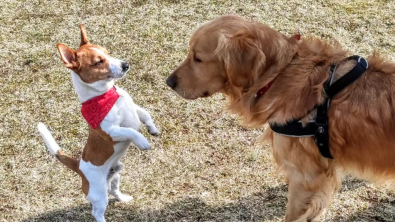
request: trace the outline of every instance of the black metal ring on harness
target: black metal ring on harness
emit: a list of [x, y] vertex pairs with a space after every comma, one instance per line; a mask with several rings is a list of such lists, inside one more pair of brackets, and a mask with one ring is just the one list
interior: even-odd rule
[[335, 83], [331, 84], [332, 78], [334, 74], [334, 70], [331, 71], [328, 81], [324, 85], [324, 90], [328, 98], [321, 104], [315, 106], [317, 113], [316, 120], [308, 122], [304, 127], [299, 119], [295, 119], [291, 120], [284, 125], [279, 125], [275, 123], [270, 125], [271, 129], [275, 132], [282, 135], [293, 137], [308, 137], [313, 136], [321, 154], [323, 156], [327, 158], [333, 159], [329, 147], [329, 127], [328, 112], [330, 101], [334, 96], [357, 79], [367, 70], [368, 66], [368, 62], [362, 57], [355, 55], [348, 58], [348, 60], [357, 60], [357, 65], [350, 71], [337, 80]]

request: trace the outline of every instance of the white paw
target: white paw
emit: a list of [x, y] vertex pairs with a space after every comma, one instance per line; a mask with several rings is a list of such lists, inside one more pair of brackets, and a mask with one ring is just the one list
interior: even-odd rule
[[151, 147], [148, 141], [144, 136], [140, 135], [139, 134], [138, 138], [133, 141], [133, 142], [139, 149], [144, 150], [150, 149]]
[[120, 195], [119, 193], [117, 197], [116, 195], [116, 199], [119, 201], [124, 202], [128, 202], [134, 199], [132, 198], [134, 197], [127, 195], [121, 193]]
[[157, 129], [155, 125], [151, 126], [150, 127], [149, 125], [148, 130], [151, 135], [158, 136], [160, 133], [158, 129]]

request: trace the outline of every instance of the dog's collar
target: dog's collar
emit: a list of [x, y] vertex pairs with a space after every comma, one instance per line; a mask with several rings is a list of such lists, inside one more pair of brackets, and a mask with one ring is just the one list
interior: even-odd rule
[[255, 96], [257, 99], [264, 95], [270, 88], [274, 82], [277, 78], [277, 77], [275, 78], [270, 82], [259, 90], [255, 95]]
[[100, 124], [112, 108], [119, 97], [119, 95], [115, 88], [116, 87], [113, 87], [105, 93], [99, 96], [93, 98], [83, 103], [82, 102], [81, 112], [83, 116], [86, 120], [89, 125], [94, 129], [95, 129], [100, 126]]
[[[270, 88], [273, 83], [276, 79], [277, 77], [274, 79], [258, 91], [255, 95], [255, 96], [257, 99], [264, 95]], [[300, 34], [296, 34], [293, 36], [298, 42], [301, 38], [301, 35]]]

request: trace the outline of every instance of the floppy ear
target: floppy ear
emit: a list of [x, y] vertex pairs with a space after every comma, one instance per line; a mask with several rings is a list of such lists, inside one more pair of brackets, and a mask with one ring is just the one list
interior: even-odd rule
[[258, 73], [261, 69], [265, 63], [266, 59], [265, 55], [259, 48], [257, 44], [257, 40], [252, 33], [247, 30], [243, 30], [236, 33], [230, 37], [222, 37], [219, 42], [220, 52], [224, 61], [226, 71], [230, 82], [233, 86], [238, 87], [243, 87], [247, 86], [250, 82]]
[[83, 24], [80, 24], [81, 36], [81, 41], [80, 46], [87, 44], [88, 42], [86, 35], [86, 32], [83, 26]]
[[57, 48], [61, 56], [61, 58], [65, 64], [67, 68], [71, 68], [75, 67], [77, 60], [76, 56], [76, 52], [74, 50], [63, 44], [57, 44]]

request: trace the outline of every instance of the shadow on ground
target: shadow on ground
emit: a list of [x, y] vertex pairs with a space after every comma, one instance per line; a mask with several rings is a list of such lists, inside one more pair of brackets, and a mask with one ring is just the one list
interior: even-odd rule
[[[395, 195], [391, 195], [385, 198], [377, 198], [374, 193], [369, 195], [369, 190], [370, 189], [366, 188], [364, 196], [360, 196], [366, 201], [369, 202], [369, 207], [360, 210], [350, 215], [341, 215], [331, 218], [327, 221], [344, 222], [391, 222], [395, 221]], [[366, 187], [369, 182], [362, 180], [356, 179], [350, 176], [347, 176], [342, 183], [342, 187], [339, 192], [341, 193], [346, 192], [353, 191], [360, 188]], [[365, 197], [366, 194], [369, 197]]]
[[342, 179], [342, 186], [340, 190], [339, 189], [339, 193], [347, 192], [352, 191], [358, 189], [362, 187], [364, 187], [370, 182], [368, 182], [364, 180], [358, 179], [351, 176], [346, 176], [346, 177]]
[[[136, 208], [133, 203], [119, 205], [114, 201], [111, 200], [106, 214], [107, 221], [170, 221], [174, 222], [183, 221], [191, 221], [195, 222], [202, 221], [255, 221], [276, 220], [283, 217], [285, 211], [286, 199], [286, 193], [287, 187], [285, 185], [276, 187], [263, 187], [264, 192], [256, 193], [250, 196], [231, 203], [219, 206], [211, 206], [207, 204], [199, 198], [187, 198], [177, 202], [167, 205], [159, 210], [150, 210], [142, 211]], [[79, 222], [94, 221], [91, 215], [91, 205], [89, 203], [73, 208], [50, 212], [36, 217], [23, 220], [23, 222], [31, 222], [68, 221]]]
[[372, 200], [371, 199], [372, 205], [365, 209], [359, 211], [354, 214], [346, 216], [337, 216], [331, 219], [330, 221], [342, 222], [391, 222], [395, 221], [395, 202], [394, 197], [390, 197], [392, 198], [388, 198], [377, 201], [376, 200]]
[[[162, 208], [158, 210], [140, 210], [132, 202], [129, 204], [118, 204], [112, 199], [109, 204], [106, 214], [106, 218], [108, 222], [127, 221], [152, 222], [161, 221], [182, 222], [217, 221], [249, 221], [249, 222], [274, 220], [275, 221], [281, 221], [285, 212], [287, 189], [287, 185], [282, 185], [275, 187], [262, 187], [263, 192], [256, 193], [250, 196], [231, 203], [218, 206], [211, 206], [206, 203], [200, 198], [186, 198], [180, 201], [166, 205]], [[349, 222], [386, 222], [395, 221], [395, 195], [390, 197], [378, 200], [373, 198], [368, 200], [372, 204], [368, 207], [350, 215], [342, 215], [332, 218], [328, 218], [324, 221]], [[73, 208], [50, 212], [36, 217], [26, 219], [21, 222], [65, 222], [69, 221], [78, 222], [95, 221], [91, 215], [91, 205], [89, 203]], [[339, 192], [346, 192], [366, 185], [365, 181], [353, 179], [349, 179], [343, 182], [343, 187]]]

